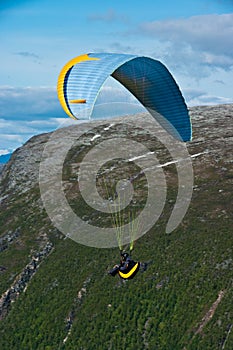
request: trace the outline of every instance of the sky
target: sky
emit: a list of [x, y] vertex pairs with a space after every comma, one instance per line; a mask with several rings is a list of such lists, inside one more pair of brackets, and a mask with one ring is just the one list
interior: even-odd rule
[[[57, 98], [56, 87], [58, 75], [64, 64], [74, 57], [91, 52], [104, 52], [127, 53], [147, 56], [160, 60], [169, 69], [179, 86], [188, 106], [207, 105], [233, 103], [233, 0], [169, 0], [117, 0], [87, 0], [83, 1], [73, 0], [0, 0], [0, 40], [1, 44], [0, 67], [0, 155], [11, 152], [34, 135], [54, 130], [59, 126], [69, 124], [71, 121], [62, 109]], [[101, 101], [108, 103], [115, 101], [131, 102], [132, 98], [128, 92], [110, 78], [101, 92]]]

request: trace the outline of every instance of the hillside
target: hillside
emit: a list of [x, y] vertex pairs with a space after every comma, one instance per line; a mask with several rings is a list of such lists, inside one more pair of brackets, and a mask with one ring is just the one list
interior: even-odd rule
[[[141, 128], [134, 127], [133, 121], [136, 117], [150, 129], [151, 120], [147, 115], [129, 116], [127, 126], [119, 119], [83, 124], [62, 129], [53, 145], [58, 158], [63, 149], [65, 136], [81, 132], [81, 138], [75, 141], [66, 157], [62, 176], [64, 192], [73, 211], [84, 220], [96, 225], [108, 225], [111, 220], [108, 215], [101, 216], [99, 212], [91, 210], [82, 200], [77, 182], [77, 175], [82, 158], [95, 146], [104, 140], [115, 137], [130, 138], [145, 145], [151, 152], [155, 152], [161, 164], [169, 164], [163, 167], [168, 187], [165, 206], [159, 219], [147, 233], [136, 241], [132, 258], [148, 263], [147, 271], [139, 272], [134, 279], [123, 283], [118, 277], [112, 278], [106, 273], [119, 259], [119, 248], [90, 248], [68, 238], [53, 225], [44, 209], [40, 194], [39, 181], [39, 168], [44, 147], [52, 134], [43, 134], [32, 138], [24, 145], [15, 151], [0, 175], [0, 349], [5, 350], [79, 350], [84, 349], [111, 350], [229, 350], [233, 349], [233, 313], [232, 309], [233, 291], [232, 178], [232, 139], [233, 105], [194, 107], [190, 109], [193, 126], [193, 141], [186, 144], [192, 160], [194, 176], [192, 199], [186, 215], [178, 227], [170, 233], [166, 233], [166, 226], [176, 200], [178, 183], [177, 169], [168, 151], [158, 139]], [[143, 196], [148, 190], [145, 177], [138, 166], [126, 163], [118, 159], [108, 163], [113, 191], [115, 181], [123, 175], [134, 179], [133, 184], [136, 189], [134, 200], [140, 211], [144, 206]], [[107, 174], [106, 167], [101, 167], [102, 174]], [[101, 192], [106, 196], [106, 189]]]

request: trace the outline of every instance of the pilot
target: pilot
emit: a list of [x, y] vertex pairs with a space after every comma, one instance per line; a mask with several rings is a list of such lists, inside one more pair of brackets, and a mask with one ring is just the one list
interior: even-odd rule
[[127, 252], [122, 252], [121, 255], [120, 264], [115, 265], [112, 270], [111, 269], [108, 273], [112, 276], [114, 277], [118, 272], [119, 277], [126, 280], [128, 279], [132, 279], [135, 276], [138, 271], [140, 267], [140, 262], [136, 262], [131, 258]]

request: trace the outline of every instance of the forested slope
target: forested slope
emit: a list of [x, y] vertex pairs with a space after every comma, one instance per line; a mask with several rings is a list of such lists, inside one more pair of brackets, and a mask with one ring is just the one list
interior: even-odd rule
[[[106, 273], [119, 259], [119, 248], [101, 249], [84, 246], [66, 237], [53, 226], [42, 205], [38, 181], [38, 171], [43, 148], [50, 134], [34, 137], [14, 153], [1, 175], [0, 256], [0, 348], [4, 350], [55, 350], [59, 349], [70, 350], [92, 349], [135, 350], [148, 349], [155, 350], [229, 350], [233, 348], [232, 314], [233, 286], [232, 186], [232, 129], [233, 105], [210, 107], [195, 107], [191, 109], [193, 124], [193, 141], [188, 144], [189, 153], [193, 155], [194, 185], [191, 204], [181, 224], [170, 234], [165, 234], [166, 226], [177, 196], [177, 179], [176, 168], [173, 163], [165, 169], [168, 187], [166, 204], [160, 218], [147, 234], [136, 240], [132, 258], [148, 263], [147, 271], [139, 271], [133, 280], [124, 282], [117, 277], [113, 278]], [[85, 134], [81, 142], [75, 145], [66, 158], [66, 166], [63, 175], [67, 197], [74, 212], [95, 222], [97, 215], [85, 207], [78, 193], [74, 164], [78, 164], [84, 153], [99, 141], [92, 136], [99, 133], [102, 138], [114, 135], [130, 136], [139, 142], [145, 143], [151, 151], [157, 151], [162, 163], [171, 160], [164, 147], [149, 135], [138, 130], [125, 129], [118, 121], [106, 132], [110, 122], [106, 121], [105, 129], [97, 123], [92, 126], [93, 131]], [[140, 192], [144, 186], [145, 178], [139, 177], [135, 184]], [[126, 167], [124, 172], [140, 171]]]

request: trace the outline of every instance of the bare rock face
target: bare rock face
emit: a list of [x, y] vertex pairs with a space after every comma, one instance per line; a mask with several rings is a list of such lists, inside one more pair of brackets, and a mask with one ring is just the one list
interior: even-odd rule
[[26, 192], [35, 185], [38, 181], [38, 176], [39, 164], [44, 144], [48, 138], [47, 134], [37, 136], [33, 137], [21, 147], [16, 150], [12, 155], [10, 160], [4, 167], [0, 175], [0, 180], [2, 184], [0, 191], [0, 198], [3, 190], [6, 194], [17, 192], [18, 193], [22, 193]]
[[232, 125], [233, 117], [233, 105], [231, 104], [229, 105], [208, 106], [194, 107], [190, 109], [190, 113], [193, 124], [193, 140], [188, 147], [191, 149], [197, 146], [206, 151], [206, 155], [208, 153], [216, 160], [222, 160], [228, 164], [231, 162], [231, 158], [233, 138], [233, 129]]
[[[208, 106], [193, 107], [189, 109], [192, 122], [193, 132], [193, 140], [185, 144], [192, 160], [192, 164], [195, 179], [193, 189], [193, 194], [205, 191], [200, 188], [199, 182], [207, 179], [212, 175], [212, 187], [218, 189], [220, 196], [230, 197], [230, 186], [232, 175], [232, 157], [233, 135], [232, 125], [233, 115], [233, 104], [228, 105]], [[53, 141], [56, 152], [56, 156], [54, 162], [60, 157], [67, 141], [67, 137], [71, 139], [75, 150], [70, 153], [68, 162], [70, 166], [68, 175], [64, 177], [63, 182], [64, 190], [72, 197], [76, 193], [78, 188], [77, 175], [77, 168], [82, 159], [78, 159], [79, 153], [83, 155], [83, 150], [88, 152], [94, 146], [105, 140], [117, 137], [136, 139], [136, 141], [145, 145], [149, 149], [156, 153], [156, 156], [160, 156], [159, 160], [163, 163], [169, 162], [168, 151], [165, 152], [166, 142], [164, 142], [165, 147], [154, 137], [149, 134], [148, 130], [154, 128], [154, 121], [152, 117], [146, 113], [142, 113], [133, 116], [129, 116], [102, 121], [95, 121], [88, 123], [79, 124], [61, 129]], [[14, 152], [10, 160], [4, 167], [0, 175], [0, 204], [5, 205], [16, 195], [28, 193], [36, 187], [38, 191], [40, 163], [42, 159], [45, 146], [51, 138], [53, 133], [48, 133], [33, 137], [21, 147]], [[226, 218], [231, 214], [227, 212], [231, 210], [228, 206], [227, 210], [223, 208], [216, 209], [216, 213], [219, 209], [221, 215], [226, 211]], [[37, 200], [33, 205], [41, 211], [43, 207], [41, 200]], [[174, 173], [167, 174], [167, 179], [171, 181], [175, 178]], [[142, 174], [140, 172], [129, 179], [133, 180]], [[224, 177], [224, 186], [221, 184]], [[140, 125], [146, 126], [144, 130]], [[150, 157], [145, 157], [145, 162]], [[48, 183], [48, 191], [50, 191], [50, 187]], [[30, 202], [30, 195], [27, 201]], [[223, 188], [227, 184], [227, 189]], [[210, 189], [206, 189], [209, 194]], [[145, 163], [147, 167], [149, 163]], [[52, 163], [49, 167], [53, 167]], [[81, 134], [81, 137], [76, 136]]]
[[[193, 140], [187, 144], [190, 154], [197, 152], [203, 152], [202, 162], [204, 157], [208, 163], [213, 163], [217, 162], [222, 164], [221, 171], [226, 171], [224, 165], [230, 165], [232, 161], [231, 158], [233, 138], [232, 124], [233, 120], [233, 104], [228, 105], [204, 106], [190, 108], [190, 114], [193, 126]], [[0, 200], [9, 194], [18, 193], [25, 193], [37, 184], [39, 179], [39, 167], [44, 147], [52, 133], [48, 133], [33, 137], [21, 147], [14, 152], [9, 162], [5, 165], [0, 174], [0, 180], [1, 184], [0, 191]], [[112, 119], [106, 122], [104, 127], [102, 122], [95, 121], [90, 123], [84, 123], [62, 129], [60, 135], [61, 146], [57, 148], [59, 158], [59, 150], [62, 146], [62, 134], [66, 135], [70, 133], [75, 129], [82, 131], [82, 141], [77, 141], [80, 145], [89, 146], [93, 144], [94, 140], [104, 139], [110, 129], [111, 135], [115, 135], [125, 137], [125, 129], [117, 126], [120, 122], [125, 120], [129, 123], [137, 118], [150, 128], [151, 118], [146, 113], [133, 116]], [[143, 136], [143, 130], [136, 130], [130, 132], [133, 133]]]

